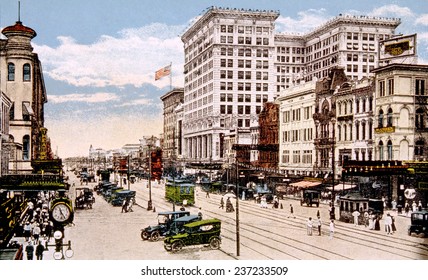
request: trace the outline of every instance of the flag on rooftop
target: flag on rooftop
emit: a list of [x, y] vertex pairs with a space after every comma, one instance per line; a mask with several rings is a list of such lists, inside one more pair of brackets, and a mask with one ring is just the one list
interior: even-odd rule
[[155, 72], [155, 80], [159, 80], [160, 79], [163, 77], [167, 76], [171, 74], [171, 65], [167, 65], [169, 66], [166, 66], [160, 69]]

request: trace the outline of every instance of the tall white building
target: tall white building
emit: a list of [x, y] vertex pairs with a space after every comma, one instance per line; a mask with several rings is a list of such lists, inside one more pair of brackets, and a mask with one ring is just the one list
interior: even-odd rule
[[275, 53], [276, 79], [277, 85], [275, 90], [279, 93], [283, 88], [287, 88], [297, 83], [301, 80], [310, 81], [315, 77], [319, 79], [328, 76], [329, 67], [338, 66], [344, 67], [347, 77], [352, 80], [358, 80], [370, 75], [370, 71], [374, 69], [378, 64], [379, 42], [393, 37], [396, 29], [401, 22], [399, 18], [389, 18], [362, 16], [339, 15], [308, 34], [301, 35], [275, 34], [276, 55]]
[[212, 7], [182, 35], [185, 52], [185, 67], [183, 127], [184, 149], [184, 155], [189, 161], [198, 162], [219, 162], [223, 161], [224, 135], [232, 130], [239, 131], [249, 136], [251, 121], [257, 119], [264, 102], [274, 100], [275, 85], [274, 76], [275, 71], [273, 58], [275, 50], [274, 39], [274, 22], [279, 15], [278, 11], [267, 11], [228, 9]]
[[227, 139], [244, 139], [251, 138], [250, 126], [257, 127], [258, 116], [265, 102], [272, 101], [279, 96], [282, 90], [305, 81], [327, 78], [329, 69], [334, 66], [339, 66], [345, 69], [346, 76], [351, 80], [358, 80], [370, 75], [370, 71], [376, 67], [378, 62], [378, 42], [393, 37], [401, 19], [360, 16], [339, 15], [313, 31], [303, 35], [291, 35], [275, 33], [275, 21], [279, 15], [279, 11], [264, 11], [210, 7], [182, 36], [185, 52], [183, 122], [183, 158], [190, 162], [209, 162], [218, 163], [224, 161], [224, 137], [232, 133], [246, 135], [245, 137], [231, 137]]

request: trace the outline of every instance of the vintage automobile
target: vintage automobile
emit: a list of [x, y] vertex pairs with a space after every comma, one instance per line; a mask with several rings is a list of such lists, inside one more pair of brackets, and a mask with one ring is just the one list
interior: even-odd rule
[[121, 190], [123, 191], [115, 192], [113, 193], [111, 197], [111, 201], [110, 201], [113, 206], [120, 206], [122, 205], [124, 200], [128, 199], [132, 201], [133, 200], [135, 200], [136, 192], [137, 191], [129, 190]]
[[184, 232], [181, 232], [175, 235], [166, 237], [164, 241], [164, 247], [166, 251], [179, 252], [184, 246], [199, 245], [207, 244], [213, 249], [220, 249], [221, 239], [220, 235], [221, 231], [221, 221], [217, 219], [213, 218], [213, 219], [202, 220], [190, 223], [183, 226]]
[[146, 227], [141, 230], [141, 237], [143, 240], [158, 241], [161, 236], [165, 236], [168, 231], [170, 230], [171, 226], [176, 219], [181, 217], [190, 215], [190, 211], [169, 211], [165, 212], [158, 212], [158, 224], [154, 226], [150, 226]]
[[201, 216], [197, 215], [186, 215], [188, 216], [183, 216], [176, 219], [172, 222], [170, 228], [165, 234], [165, 236], [168, 236], [175, 235], [183, 231], [183, 226], [186, 224], [196, 221], [201, 220]]
[[84, 188], [76, 188], [75, 191], [76, 195], [75, 202], [75, 208], [80, 209], [91, 209], [93, 204], [94, 202], [95, 204], [95, 198], [92, 190], [86, 187], [82, 187]]
[[422, 237], [426, 237], [428, 234], [428, 210], [423, 210], [421, 211], [416, 211], [411, 214], [411, 224], [408, 229], [408, 234], [411, 235], [414, 233], [419, 236]]
[[321, 192], [319, 190], [303, 189], [301, 195], [301, 199], [300, 204], [302, 207], [304, 203], [305, 204], [308, 206], [316, 205], [316, 207], [319, 207], [320, 200], [321, 196]]

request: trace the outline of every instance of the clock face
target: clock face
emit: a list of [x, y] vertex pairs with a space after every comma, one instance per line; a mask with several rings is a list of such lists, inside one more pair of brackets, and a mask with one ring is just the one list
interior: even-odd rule
[[63, 222], [66, 221], [70, 218], [71, 212], [70, 208], [65, 204], [63, 203], [59, 203], [55, 205], [52, 210], [52, 217], [55, 221], [59, 222]]

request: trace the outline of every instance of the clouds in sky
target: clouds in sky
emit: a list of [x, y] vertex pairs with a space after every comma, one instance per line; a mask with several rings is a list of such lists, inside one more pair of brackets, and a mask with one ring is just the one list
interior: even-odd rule
[[44, 74], [55, 80], [64, 82], [77, 87], [83, 87], [87, 86], [98, 87], [132, 85], [138, 87], [146, 83], [152, 83], [160, 88], [168, 83], [164, 81], [154, 83], [154, 72], [165, 65], [173, 63], [175, 69], [183, 69], [183, 50], [181, 39], [177, 36], [183, 28], [182, 26], [168, 26], [164, 24], [156, 23], [136, 29], [128, 29], [120, 31], [116, 37], [106, 35], [89, 45], [80, 44], [70, 37], [59, 37], [59, 46], [55, 48], [44, 45], [34, 47], [39, 54], [44, 66]]

